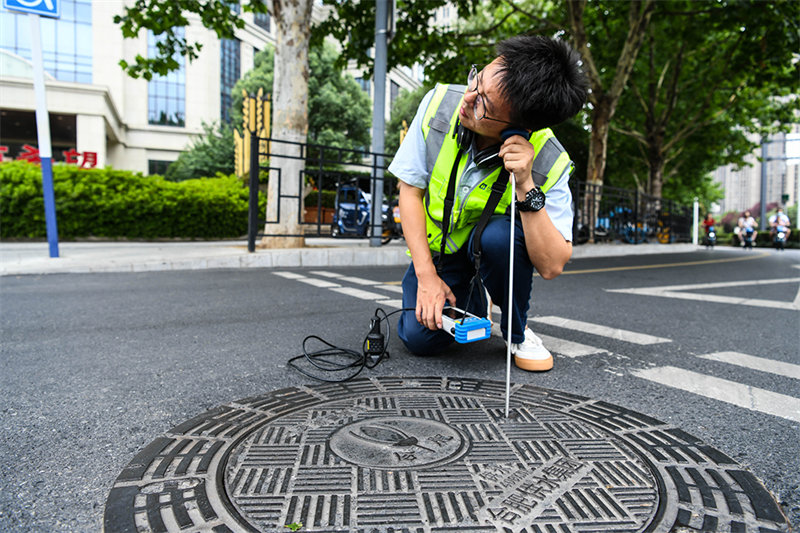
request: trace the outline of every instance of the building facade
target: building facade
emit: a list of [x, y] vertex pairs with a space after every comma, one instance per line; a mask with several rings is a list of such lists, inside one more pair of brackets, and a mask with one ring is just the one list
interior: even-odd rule
[[[777, 203], [784, 206], [796, 205], [800, 196], [800, 125], [794, 124], [790, 134], [779, 134], [771, 137], [755, 151], [746, 157], [744, 165], [737, 169], [733, 164], [718, 168], [714, 174], [715, 181], [721, 184], [725, 195], [720, 202], [720, 212], [741, 211], [752, 208], [761, 201], [762, 164], [766, 166], [766, 204]], [[759, 142], [758, 138], [752, 137], [753, 142]], [[762, 162], [764, 154], [768, 160]]]
[[[152, 34], [124, 40], [120, 27], [112, 21], [129, 2], [93, 2], [89, 0], [60, 0], [61, 16], [57, 19], [40, 18], [47, 104], [50, 117], [53, 159], [90, 167], [108, 166], [150, 174], [161, 173], [203, 132], [203, 124], [229, 119], [231, 88], [253, 66], [255, 53], [275, 43], [274, 26], [268, 15], [240, 14], [246, 25], [236, 31], [235, 39], [220, 39], [200, 23], [199, 17], [189, 15], [190, 24], [184, 30], [187, 41], [203, 44], [199, 57], [191, 62], [182, 60], [181, 68], [165, 76], [155, 76], [151, 81], [130, 78], [118, 64], [122, 58], [131, 63], [137, 55], [149, 56], [158, 43]], [[21, 158], [35, 160], [37, 143], [29, 19], [28, 15], [0, 8], [0, 156], [5, 160]], [[413, 88], [419, 85], [417, 77], [405, 71], [392, 71], [387, 82], [387, 114], [393, 96], [402, 88]], [[315, 3], [314, 18], [324, 16], [324, 10]], [[238, 9], [238, 3], [231, 2], [232, 9]]]

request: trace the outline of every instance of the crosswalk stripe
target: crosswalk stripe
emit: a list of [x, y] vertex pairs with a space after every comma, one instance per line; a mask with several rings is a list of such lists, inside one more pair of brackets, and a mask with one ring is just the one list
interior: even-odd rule
[[799, 282], [800, 278], [780, 278], [778, 279], [746, 280], [742, 281], [673, 285], [669, 286], [647, 287], [620, 289], [604, 289], [608, 292], [663, 297], [726, 304], [739, 306], [744, 305], [759, 307], [792, 310], [800, 308], [800, 290], [794, 302], [767, 300], [755, 298], [745, 298], [702, 293], [684, 292], [690, 289], [703, 290], [718, 288], [767, 285], [771, 284], [794, 283]]
[[402, 300], [400, 299], [390, 299], [388, 300], [382, 300], [378, 302], [381, 306], [387, 306], [392, 307], [397, 309], [401, 309], [403, 307]]
[[637, 344], [644, 345], [672, 342], [670, 339], [624, 330], [576, 320], [553, 316], [545, 316], [543, 317], [536, 317], [528, 320], [537, 323], [545, 324], [602, 336]]
[[795, 421], [800, 423], [800, 399], [766, 390], [670, 366], [634, 370], [632, 374], [641, 378], [675, 388], [756, 411]]
[[796, 379], [800, 379], [800, 365], [777, 361], [736, 352], [717, 352], [698, 356], [704, 359], [726, 363], [784, 376]]
[[383, 283], [379, 281], [369, 280], [362, 278], [350, 276], [347, 276], [336, 273], [324, 271], [312, 271], [309, 273], [313, 274], [331, 278], [334, 278], [338, 280], [345, 281], [359, 285], [379, 285]]
[[297, 281], [321, 288], [330, 288], [341, 287], [341, 285], [324, 280], [322, 280], [315, 278], [302, 278], [295, 281]]
[[373, 288], [385, 290], [391, 292], [402, 294], [403, 290], [402, 286], [396, 285], [380, 284], [382, 285], [377, 285]]
[[275, 275], [289, 279], [299, 279], [304, 278], [306, 277], [299, 274], [291, 272], [279, 271], [277, 271], [272, 273], [275, 274]]
[[545, 347], [551, 352], [571, 358], [589, 355], [609, 353], [603, 349], [566, 340], [541, 334], [537, 334], [542, 340]]
[[336, 288], [331, 288], [332, 291], [365, 300], [386, 300], [388, 296], [381, 294], [354, 288], [350, 287], [338, 287]]

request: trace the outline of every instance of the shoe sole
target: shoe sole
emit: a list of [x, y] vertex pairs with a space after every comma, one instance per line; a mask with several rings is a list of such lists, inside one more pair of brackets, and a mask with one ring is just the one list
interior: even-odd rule
[[553, 358], [552, 356], [546, 359], [539, 360], [527, 359], [515, 356], [514, 357], [516, 366], [522, 370], [539, 372], [551, 370], [554, 365]]

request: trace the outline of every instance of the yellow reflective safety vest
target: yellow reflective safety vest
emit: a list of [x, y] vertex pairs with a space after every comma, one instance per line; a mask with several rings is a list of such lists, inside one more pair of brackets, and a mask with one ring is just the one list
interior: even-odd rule
[[[454, 175], [457, 180], [454, 190], [458, 190], [467, 162], [467, 157], [458, 158], [459, 148], [456, 139], [456, 125], [458, 114], [466, 89], [465, 85], [450, 85], [438, 84], [425, 111], [422, 122], [422, 131], [426, 144], [426, 158], [427, 168], [432, 169], [431, 176], [424, 198], [428, 242], [432, 251], [441, 252], [444, 203], [454, 164], [459, 158], [459, 167]], [[491, 193], [491, 186], [502, 170], [502, 166], [498, 166], [453, 205], [444, 253], [448, 254], [455, 253], [466, 243], [472, 230], [479, 219]], [[546, 193], [566, 171], [572, 173], [573, 165], [567, 153], [549, 128], [532, 132], [530, 140], [535, 150], [532, 172], [534, 182]], [[495, 214], [504, 214], [513, 197], [510, 181], [495, 210]]]

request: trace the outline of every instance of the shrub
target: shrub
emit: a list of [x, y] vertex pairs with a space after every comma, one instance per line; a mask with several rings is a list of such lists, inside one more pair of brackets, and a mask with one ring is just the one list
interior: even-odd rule
[[[82, 169], [73, 165], [57, 164], [52, 167], [59, 238], [93, 237], [146, 239], [165, 238], [222, 238], [239, 237], [247, 233], [248, 191], [236, 176], [222, 176], [171, 182], [160, 176], [143, 176], [139, 173], [110, 169]], [[0, 163], [0, 238], [44, 238], [46, 234], [42, 189], [41, 167], [22, 161]], [[261, 195], [259, 213], [264, 213], [266, 200]]]

